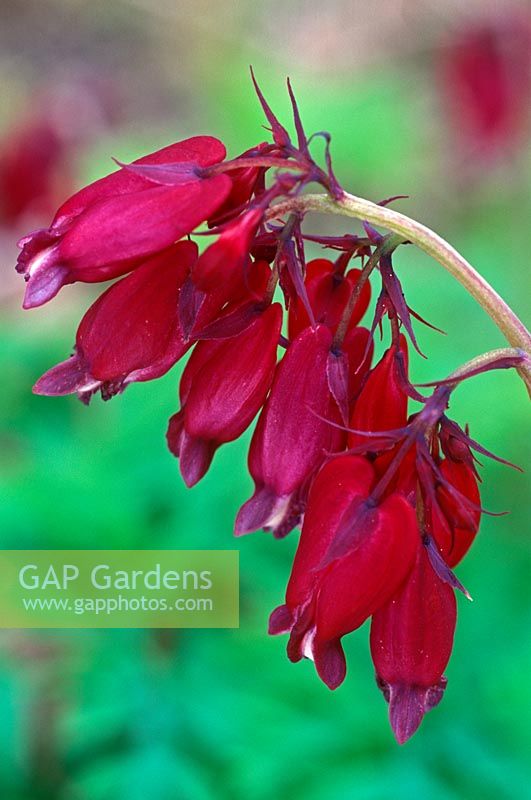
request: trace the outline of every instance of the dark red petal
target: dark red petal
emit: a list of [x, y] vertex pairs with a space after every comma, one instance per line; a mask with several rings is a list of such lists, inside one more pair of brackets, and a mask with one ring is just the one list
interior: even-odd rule
[[330, 332], [325, 326], [319, 326], [315, 329], [307, 329], [291, 344], [277, 369], [272, 389], [258, 422], [251, 444], [249, 459], [250, 471], [256, 482], [269, 486], [277, 496], [291, 495], [319, 465], [324, 457], [324, 448], [328, 442], [329, 426], [322, 420], [328, 409], [330, 395], [326, 373], [326, 365], [332, 337]]
[[[54, 229], [62, 226], [69, 219], [75, 217], [96, 201], [122, 194], [127, 194], [144, 190], [152, 185], [143, 178], [125, 170], [119, 169], [82, 189], [66, 201], [57, 212], [52, 225]], [[154, 165], [175, 162], [195, 162], [203, 166], [208, 166], [221, 161], [225, 158], [226, 152], [224, 145], [218, 140], [209, 136], [198, 136], [172, 144], [132, 162], [136, 165]]]
[[315, 582], [315, 572], [326, 553], [334, 537], [339, 523], [345, 510], [354, 498], [365, 498], [369, 492], [375, 475], [369, 462], [361, 457], [344, 455], [330, 460], [321, 469], [314, 480], [310, 492], [301, 536], [295, 557], [286, 595], [288, 604], [293, 607], [304, 603], [312, 586]]
[[241, 435], [256, 415], [263, 404], [272, 380], [276, 364], [278, 342], [282, 320], [282, 307], [276, 302], [260, 314], [254, 316], [254, 321], [239, 335], [223, 340], [220, 346], [212, 349], [213, 357], [204, 361], [199, 369], [193, 365], [195, 371], [187, 395], [185, 410], [185, 426], [189, 434], [219, 443], [231, 441]]
[[66, 264], [75, 272], [76, 279], [82, 279], [83, 270], [101, 267], [114, 262], [143, 257], [168, 247], [174, 242], [192, 231], [216, 209], [230, 191], [230, 178], [220, 175], [190, 186], [171, 188], [162, 187], [150, 188], [140, 192], [112, 197], [95, 202], [74, 222], [60, 243], [57, 260]]
[[36, 384], [36, 391], [59, 393], [92, 391], [101, 384], [103, 394], [110, 396], [133, 380], [147, 380], [161, 375], [171, 367], [187, 348], [179, 332], [177, 308], [180, 287], [196, 257], [196, 246], [190, 242], [182, 242], [147, 261], [134, 273], [108, 288], [87, 311], [80, 324], [76, 338], [76, 357], [53, 369]]

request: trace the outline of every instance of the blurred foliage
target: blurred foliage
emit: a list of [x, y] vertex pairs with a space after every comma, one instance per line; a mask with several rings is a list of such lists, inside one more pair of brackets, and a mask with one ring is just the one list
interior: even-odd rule
[[[388, 729], [385, 704], [374, 683], [367, 643], [367, 625], [345, 641], [350, 671], [343, 686], [332, 694], [319, 682], [309, 661], [294, 666], [285, 659], [285, 640], [266, 635], [268, 612], [281, 601], [296, 542], [296, 533], [279, 543], [260, 533], [241, 540], [241, 628], [235, 631], [152, 631], [2, 632], [0, 671], [1, 739], [0, 792], [8, 800], [265, 800], [288, 797], [298, 800], [408, 800], [413, 795], [438, 800], [505, 800], [528, 797], [531, 783], [528, 677], [530, 671], [529, 608], [528, 477], [489, 461], [483, 470], [485, 507], [494, 511], [511, 510], [507, 517], [485, 517], [476, 544], [458, 573], [476, 602], [459, 601], [460, 616], [445, 699], [409, 744], [399, 750]], [[24, 314], [8, 299], [3, 302], [0, 326], [3, 373], [0, 400], [0, 545], [5, 548], [234, 548], [231, 532], [234, 514], [252, 486], [244, 468], [249, 434], [218, 452], [209, 475], [192, 491], [186, 490], [164, 442], [166, 419], [176, 410], [179, 367], [155, 383], [133, 385], [109, 404], [94, 401], [88, 409], [72, 398], [35, 398], [29, 390], [36, 377], [69, 352], [77, 320], [94, 295], [94, 287], [67, 287], [52, 306]], [[471, 260], [520, 313], [524, 311], [529, 244], [529, 201], [523, 200], [530, 173], [526, 155], [463, 190], [458, 175], [445, 167], [444, 135], [426, 57], [387, 55], [377, 69], [344, 68], [317, 76], [298, 62], [292, 75], [308, 130], [331, 130], [336, 170], [348, 189], [379, 199], [401, 191], [412, 196], [398, 207], [434, 226]], [[127, 159], [175, 138], [201, 131], [222, 135], [233, 155], [265, 136], [245, 66], [252, 60], [272, 104], [285, 119], [288, 107], [282, 81], [288, 64], [271, 63], [255, 38], [230, 37], [211, 48], [211, 27], [191, 34], [186, 57], [195, 103], [174, 104], [179, 113], [143, 120], [101, 140], [84, 161], [80, 183], [107, 171], [109, 154]], [[419, 339], [430, 360], [413, 357], [413, 377], [419, 381], [441, 377], [473, 355], [503, 343], [491, 322], [451, 278], [423, 255], [405, 248], [396, 261], [411, 306], [449, 334], [445, 337], [419, 325]], [[471, 434], [500, 455], [524, 466], [529, 456], [525, 390], [514, 373], [479, 376], [456, 392], [450, 415], [471, 425]], [[320, 230], [345, 231], [345, 221], [313, 220]]]

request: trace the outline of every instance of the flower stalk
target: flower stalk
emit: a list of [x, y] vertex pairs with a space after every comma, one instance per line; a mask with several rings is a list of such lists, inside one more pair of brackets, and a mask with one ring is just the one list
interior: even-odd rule
[[[335, 199], [325, 194], [308, 194], [290, 198], [273, 206], [268, 213], [270, 217], [276, 217], [295, 211], [304, 212], [331, 213], [351, 217], [384, 227], [416, 245], [439, 263], [464, 286], [469, 293], [490, 316], [511, 346], [525, 351], [531, 359], [531, 335], [521, 320], [495, 290], [460, 253], [440, 236], [426, 226], [402, 213], [345, 192], [340, 199]], [[531, 360], [527, 360], [517, 368], [531, 396]]]

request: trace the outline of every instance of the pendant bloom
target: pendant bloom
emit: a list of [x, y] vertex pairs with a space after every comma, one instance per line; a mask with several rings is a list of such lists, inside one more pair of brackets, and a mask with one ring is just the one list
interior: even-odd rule
[[418, 546], [416, 563], [405, 585], [388, 603], [373, 615], [370, 635], [371, 653], [375, 665], [377, 681], [389, 706], [390, 722], [398, 742], [402, 744], [413, 735], [419, 726], [425, 713], [434, 707], [441, 701], [447, 682], [443, 675], [451, 653], [456, 622], [456, 602], [453, 589], [435, 574], [423, 546]]
[[[63, 285], [77, 281], [98, 282], [119, 276], [132, 270], [148, 257], [167, 248], [213, 214], [227, 196], [231, 187], [230, 179], [223, 175], [194, 180], [183, 185], [160, 185], [132, 169], [123, 168], [97, 181], [74, 195], [61, 206], [49, 228], [36, 231], [22, 239], [19, 244], [22, 249], [16, 269], [27, 279], [24, 308], [39, 306], [54, 297]], [[184, 165], [192, 172], [224, 159], [225, 149], [221, 142], [211, 137], [196, 137], [165, 148], [141, 159], [134, 164], [151, 166], [167, 162], [180, 166]]]
[[[318, 675], [331, 690], [342, 684], [348, 670], [341, 640], [372, 618], [370, 640], [377, 681], [389, 706], [390, 724], [399, 743], [406, 742], [443, 695], [456, 622], [455, 589], [470, 597], [453, 570], [466, 555], [479, 529], [482, 510], [479, 490], [478, 457], [495, 457], [447, 415], [453, 393], [462, 382], [484, 371], [516, 367], [526, 377], [531, 359], [524, 351], [524, 328], [508, 307], [492, 312], [503, 301], [491, 290], [486, 306], [523, 348], [493, 351], [464, 365], [445, 379], [418, 386], [410, 377], [409, 350], [421, 353], [414, 324], [427, 322], [409, 306], [393, 260], [396, 249], [417, 241], [440, 256], [441, 239], [400, 216], [399, 234], [383, 234], [364, 221], [359, 232], [327, 237], [306, 232], [306, 212], [316, 208], [350, 213], [361, 201], [345, 193], [335, 175], [326, 131], [324, 167], [315, 162], [290, 83], [295, 135], [292, 139], [254, 83], [273, 139], [228, 160], [222, 142], [210, 136], [197, 136], [145, 156], [81, 190], [60, 207], [50, 227], [22, 238], [18, 269], [27, 279], [24, 307], [42, 306], [67, 283], [113, 281], [87, 311], [78, 326], [73, 355], [44, 374], [34, 385], [37, 395], [77, 394], [85, 403], [99, 390], [104, 400], [122, 392], [131, 382], [153, 380], [169, 372], [186, 353], [191, 355], [181, 374], [178, 409], [168, 421], [167, 442], [188, 488], [204, 478], [219, 447], [240, 437], [257, 418], [246, 461], [255, 490], [236, 513], [235, 536], [263, 529], [280, 539], [299, 527], [301, 531], [283, 603], [270, 615], [269, 633], [288, 634], [287, 654], [290, 661], [313, 660]], [[370, 206], [372, 219], [398, 219], [387, 207], [394, 198]], [[483, 293], [487, 284], [470, 270], [461, 282]], [[307, 249], [320, 244], [333, 258], [307, 259]], [[377, 287], [372, 318], [361, 326]], [[319, 184], [327, 196], [307, 193], [310, 184]], [[459, 272], [457, 256], [452, 250], [452, 272]]]

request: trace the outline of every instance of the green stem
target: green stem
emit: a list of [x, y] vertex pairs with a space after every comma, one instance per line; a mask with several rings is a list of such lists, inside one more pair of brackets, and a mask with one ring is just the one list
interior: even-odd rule
[[[521, 349], [531, 355], [531, 335], [523, 323], [496, 291], [472, 266], [467, 260], [439, 235], [424, 225], [388, 207], [380, 206], [368, 200], [346, 193], [342, 197], [336, 200], [324, 194], [309, 194], [291, 198], [274, 205], [268, 213], [268, 218], [275, 218], [294, 211], [302, 213], [311, 211], [323, 213], [333, 213], [368, 221], [373, 224], [381, 226], [400, 235], [417, 246], [440, 263], [445, 269], [457, 279], [490, 316], [512, 347]], [[531, 396], [531, 365], [525, 362], [518, 370]]]

